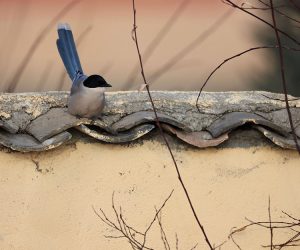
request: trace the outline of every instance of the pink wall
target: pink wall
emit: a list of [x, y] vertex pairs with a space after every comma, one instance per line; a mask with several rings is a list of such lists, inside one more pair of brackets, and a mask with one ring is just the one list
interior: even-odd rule
[[[129, 75], [138, 60], [134, 44], [131, 38], [132, 20], [132, 0], [90, 0], [80, 2], [60, 20], [71, 23], [74, 32], [75, 40], [88, 26], [92, 27], [78, 48], [83, 66], [87, 74], [94, 73], [104, 74], [105, 78], [114, 86], [113, 90], [137, 89], [141, 80], [139, 76], [133, 85], [127, 85]], [[254, 20], [240, 12], [234, 11], [230, 18], [222, 23], [219, 29], [193, 50], [187, 54], [172, 68], [152, 83], [154, 89], [183, 90], [197, 90], [210, 72], [217, 64], [225, 58], [256, 44], [253, 38], [253, 24], [258, 24]], [[0, 0], [0, 31], [2, 35], [0, 39], [0, 73], [2, 77], [0, 84], [0, 91], [5, 89], [14, 75], [18, 66], [34, 40], [40, 32], [61, 9], [71, 1], [63, 0], [42, 1], [38, 0]], [[218, 0], [203, 1], [191, 0], [178, 19], [154, 52], [145, 66], [147, 76], [151, 76], [175, 55], [209, 27], [230, 8]], [[64, 70], [56, 49], [55, 41], [57, 36], [56, 27], [52, 27], [51, 31], [47, 34], [33, 55], [21, 78], [16, 91], [56, 90], [60, 84], [60, 80]], [[145, 50], [155, 36], [182, 2], [178, 0], [136, 0], [137, 7], [138, 27], [141, 49]], [[225, 66], [212, 80], [208, 86], [208, 90], [239, 90], [252, 88], [244, 82], [249, 74], [253, 74], [253, 70], [262, 70], [265, 64], [261, 57], [266, 54], [255, 53]], [[66, 78], [62, 89], [69, 89], [70, 81]]]

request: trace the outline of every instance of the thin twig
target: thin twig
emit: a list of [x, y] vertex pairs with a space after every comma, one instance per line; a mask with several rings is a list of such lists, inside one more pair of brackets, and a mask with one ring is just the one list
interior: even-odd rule
[[156, 123], [159, 129], [161, 135], [167, 147], [175, 167], [177, 174], [178, 178], [183, 189], [189, 204], [197, 223], [201, 230], [207, 244], [211, 250], [213, 250], [213, 248], [209, 240], [204, 228], [199, 219], [194, 208], [193, 204], [191, 200], [188, 192], [183, 181], [176, 161], [170, 146], [160, 124], [156, 110], [150, 91], [149, 85], [148, 85], [144, 71], [142, 59], [139, 47], [137, 34], [137, 30], [136, 13], [135, 0], [132, 0], [133, 8], [133, 28], [132, 33], [133, 39], [135, 43], [139, 59], [140, 64], [141, 72], [143, 79], [152, 107], [156, 119]]
[[146, 242], [146, 236], [148, 232], [149, 231], [156, 220], [157, 216], [161, 211], [164, 207], [165, 205], [172, 195], [174, 191], [173, 189], [172, 191], [164, 202], [158, 210], [156, 210], [156, 213], [149, 225], [146, 229], [144, 233], [145, 236], [144, 239], [142, 246], [144, 246]]
[[271, 201], [270, 202], [270, 197], [269, 195], [268, 206], [268, 214], [269, 218], [270, 232], [270, 250], [273, 250], [273, 230], [271, 216], [271, 209], [270, 205]]
[[254, 17], [267, 25], [272, 28], [276, 30], [280, 33], [284, 35], [292, 41], [298, 45], [300, 45], [300, 42], [295, 38], [290, 35], [282, 30], [274, 27], [275, 26], [262, 18], [254, 14], [247, 10], [246, 10], [234, 3], [230, 0], [223, 0], [228, 3], [233, 7], [238, 9]]
[[[241, 4], [241, 7], [244, 9], [259, 10], [270, 10], [270, 7], [259, 7], [255, 6], [250, 3], [246, 2], [245, 2]], [[289, 5], [284, 5], [282, 4], [277, 6], [276, 5], [275, 9], [283, 8], [288, 6]], [[224, 0], [222, 2], [228, 5], [231, 5], [229, 4], [224, 2]], [[244, 7], [245, 5], [250, 6], [248, 7]], [[260, 0], [257, 1], [261, 2]]]
[[99, 209], [102, 214], [104, 217], [103, 219], [102, 216], [98, 213], [94, 207], [93, 205], [92, 208], [94, 212], [101, 220], [102, 221], [107, 225], [113, 228], [117, 228], [117, 227], [114, 222], [113, 222], [110, 220], [109, 219], [101, 208]]
[[300, 220], [289, 214], [284, 211], [281, 212], [290, 218], [296, 221], [300, 222]]
[[140, 235], [142, 236], [146, 235], [145, 234], [133, 228], [132, 226], [128, 225], [128, 224], [123, 217], [122, 212], [120, 209], [120, 218], [122, 222], [127, 228], [135, 233]]
[[[92, 207], [95, 213], [100, 219], [104, 223], [111, 228], [117, 231], [121, 235], [105, 235], [104, 238], [119, 239], [126, 238], [129, 243], [133, 249], [140, 250], [154, 250], [153, 248], [146, 246], [146, 242], [147, 234], [150, 230], [157, 219], [159, 219], [158, 223], [162, 230], [161, 218], [159, 216], [162, 210], [165, 206], [168, 201], [171, 197], [174, 191], [173, 189], [171, 192], [159, 208], [160, 209], [156, 209], [155, 208], [156, 212], [148, 227], [146, 229], [144, 233], [141, 232], [128, 225], [123, 216], [122, 208], [120, 206], [120, 211], [118, 212], [115, 205], [114, 196], [114, 192], [112, 195], [112, 207], [115, 217], [116, 223], [109, 219], [100, 207], [100, 213], [96, 211], [94, 207]], [[167, 239], [164, 232], [163, 243], [169, 246]], [[170, 250], [170, 246], [169, 248], [166, 250]]]
[[[202, 92], [204, 88], [207, 84], [210, 79], [216, 72], [216, 71], [220, 69], [224, 64], [233, 59], [241, 56], [249, 52], [262, 49], [271, 49], [278, 48], [278, 46], [276, 45], [273, 45], [269, 46], [260, 46], [247, 49], [232, 56], [222, 61], [209, 75], [205, 81], [202, 85], [199, 91], [196, 102], [196, 106], [199, 112], [200, 112], [200, 109], [198, 105], [199, 100]], [[284, 46], [281, 47], [288, 50], [299, 51], [300, 51], [300, 49], [292, 48]]]
[[273, 0], [270, 0], [271, 11], [273, 24], [278, 46], [280, 65], [281, 76], [282, 80], [282, 84], [284, 92], [285, 99], [287, 112], [288, 114], [289, 121], [292, 132], [293, 138], [295, 142], [296, 147], [299, 154], [300, 156], [300, 147], [298, 143], [297, 136], [295, 130], [293, 121], [290, 109], [287, 93], [288, 93], [287, 88], [287, 86], [285, 76], [285, 68], [283, 54], [282, 46], [281, 41], [277, 27], [277, 24], [273, 7]]
[[[289, 243], [293, 242], [293, 240], [294, 240], [300, 236], [300, 233], [295, 234], [291, 239], [290, 239], [284, 243], [280, 245], [279, 249], [278, 247], [279, 250], [286, 246], [289, 246]], [[299, 246], [298, 244], [297, 246]]]
[[124, 235], [118, 236], [117, 236], [103, 235], [105, 236], [103, 237], [110, 239], [114, 239], [125, 238], [125, 236]]
[[[198, 246], [198, 243], [197, 243], [189, 250], [193, 250], [197, 248], [196, 247]], [[214, 247], [214, 249], [215, 249], [215, 248]]]
[[[281, 11], [274, 7], [275, 8], [273, 8], [275, 12], [276, 12], [282, 16], [288, 19], [297, 23], [300, 23], [300, 21], [287, 15]], [[263, 1], [262, 0], [258, 0], [258, 1], [266, 6], [268, 6], [269, 9], [271, 9], [271, 6]]]
[[217, 248], [220, 250], [221, 248], [227, 241], [226, 240], [216, 246], [214, 246], [214, 249], [218, 249]]
[[38, 35], [31, 45], [27, 52], [25, 56], [21, 61], [19, 65], [14, 73], [14, 75], [8, 85], [7, 92], [14, 92], [24, 71], [32, 58], [33, 55], [47, 34], [52, 28], [52, 27], [56, 25], [59, 20], [68, 12], [78, 3], [79, 3], [79, 0], [73, 0], [68, 4], [51, 20], [50, 21]]
[[299, 10], [300, 10], [300, 5], [297, 4], [299, 3], [297, 3], [293, 0], [289, 0], [289, 1], [291, 4], [292, 5]]
[[166, 236], [166, 234], [163, 228], [162, 224], [161, 213], [157, 214], [157, 219], [160, 229], [161, 235], [161, 239], [164, 245], [165, 249], [166, 250], [170, 250], [170, 248], [171, 250], [170, 245]]
[[233, 236], [235, 232], [239, 232], [245, 230], [245, 227], [244, 227], [240, 229], [238, 229], [234, 231], [231, 230], [231, 232], [228, 237], [228, 238], [232, 240], [232, 241], [239, 250], [243, 250], [242, 249], [239, 245], [235, 240]]
[[179, 241], [177, 233], [175, 234], [176, 244], [176, 250], [179, 250]]
[[[119, 217], [120, 217], [120, 219], [123, 224], [123, 227], [121, 224], [120, 227], [126, 234], [126, 235], [131, 236], [127, 238], [130, 239], [138, 248], [143, 249], [142, 243], [141, 243], [135, 239], [135, 232], [139, 232], [137, 233], [145, 238], [146, 236], [146, 234], [144, 234], [134, 229], [126, 223], [124, 218], [123, 217], [122, 209], [120, 207], [120, 211], [119, 216], [116, 212], [116, 216]], [[132, 230], [133, 232], [133, 233], [131, 232]]]
[[[250, 223], [240, 228], [235, 229], [231, 231], [228, 237], [229, 238], [230, 238], [239, 250], [243, 250], [242, 249], [235, 241], [233, 236], [237, 233], [241, 232], [247, 229], [249, 228], [247, 227], [258, 226], [267, 229], [270, 233], [270, 245], [262, 245], [262, 247], [264, 247], [272, 249], [281, 249], [285, 247], [291, 247], [295, 246], [299, 247], [300, 245], [300, 233], [299, 231], [294, 229], [294, 227], [299, 227], [300, 223], [294, 223], [294, 221], [300, 222], [300, 220], [295, 218], [284, 212], [285, 215], [290, 219], [292, 219], [292, 222], [286, 221], [272, 221], [271, 214], [271, 205], [270, 198], [269, 196], [268, 209], [268, 213], [269, 217], [268, 221], [255, 221], [255, 222], [246, 218], [246, 220], [250, 222]], [[292, 232], [295, 232], [292, 237], [285, 241], [284, 243], [274, 244], [274, 233], [275, 229], [280, 230], [286, 233], [286, 229], [288, 229]]]
[[[274, 229], [278, 229], [291, 228], [300, 225], [299, 223], [294, 223], [278, 221], [273, 221], [272, 224], [272, 228]], [[254, 221], [247, 218], [245, 218], [251, 224], [247, 225], [247, 227], [250, 226], [255, 225], [269, 229], [269, 221], [260, 221], [254, 222]]]

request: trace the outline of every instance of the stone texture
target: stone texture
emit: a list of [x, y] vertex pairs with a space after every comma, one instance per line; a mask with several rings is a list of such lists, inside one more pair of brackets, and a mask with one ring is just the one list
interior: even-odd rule
[[[130, 141], [143, 136], [152, 130], [156, 126], [155, 117], [147, 93], [143, 92], [129, 91], [131, 92], [115, 92], [107, 93], [107, 104], [100, 119], [94, 120], [76, 118], [66, 112], [67, 92], [26, 93], [16, 94], [0, 94], [0, 124], [1, 144], [12, 149], [21, 151], [25, 148], [35, 150], [44, 150], [62, 145], [56, 141], [51, 139], [67, 131], [71, 137], [71, 128], [75, 128], [84, 134], [105, 142], [118, 143]], [[248, 123], [277, 145], [289, 148], [296, 148], [291, 138], [291, 131], [285, 107], [284, 96], [280, 94], [256, 91], [240, 92], [203, 92], [198, 105], [200, 113], [195, 104], [198, 92], [180, 92], [152, 91], [152, 97], [158, 113], [159, 120], [166, 125], [165, 130], [189, 144], [201, 147], [218, 145], [227, 139], [227, 134]], [[300, 99], [289, 95], [291, 110], [298, 136], [300, 123]], [[45, 146], [49, 141], [53, 144], [49, 147]], [[209, 138], [202, 138], [203, 135], [209, 135]], [[67, 136], [60, 141], [66, 141]]]

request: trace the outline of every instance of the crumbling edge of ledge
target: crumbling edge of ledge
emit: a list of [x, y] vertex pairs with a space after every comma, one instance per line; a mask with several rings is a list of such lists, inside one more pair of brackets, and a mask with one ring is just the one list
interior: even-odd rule
[[[20, 152], [43, 151], [55, 148], [67, 143], [73, 137], [74, 129], [83, 135], [103, 142], [119, 144], [131, 142], [144, 137], [156, 128], [154, 115], [146, 92], [126, 91], [124, 92], [111, 92], [107, 94], [107, 104], [101, 118], [96, 120], [80, 119], [68, 114], [66, 107], [68, 92], [54, 92], [10, 94], [4, 93], [0, 94], [0, 145]], [[167, 133], [189, 145], [200, 148], [215, 147], [230, 139], [232, 132], [246, 126], [261, 133], [266, 138], [276, 145], [283, 148], [295, 149], [295, 144], [292, 138], [284, 101], [284, 95], [259, 91], [233, 92], [203, 92], [200, 101], [200, 113], [196, 108], [195, 103], [198, 92], [164, 91], [153, 91], [152, 96], [158, 112], [158, 117]], [[289, 96], [290, 104], [297, 135], [300, 139], [300, 98]]]

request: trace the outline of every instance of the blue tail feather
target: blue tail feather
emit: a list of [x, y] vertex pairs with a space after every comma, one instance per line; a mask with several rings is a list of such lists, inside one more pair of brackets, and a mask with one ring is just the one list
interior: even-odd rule
[[61, 39], [57, 39], [57, 46], [58, 50], [63, 62], [69, 76], [73, 81], [73, 79], [76, 73], [74, 67], [73, 69], [73, 64], [72, 64], [70, 59], [66, 52], [66, 50], [63, 44]]
[[77, 51], [73, 36], [72, 31], [71, 29], [68, 30], [66, 30], [68, 40], [70, 48], [71, 48], [72, 57], [74, 61], [74, 65], [76, 65], [76, 71], [80, 71], [82, 74], [83, 72], [80, 61]]
[[82, 69], [78, 55], [75, 44], [72, 32], [68, 24], [63, 24], [65, 25], [59, 25], [58, 28], [58, 34], [59, 38], [57, 41], [57, 47], [66, 69], [71, 79], [73, 80], [78, 72], [82, 72], [83, 74]]

